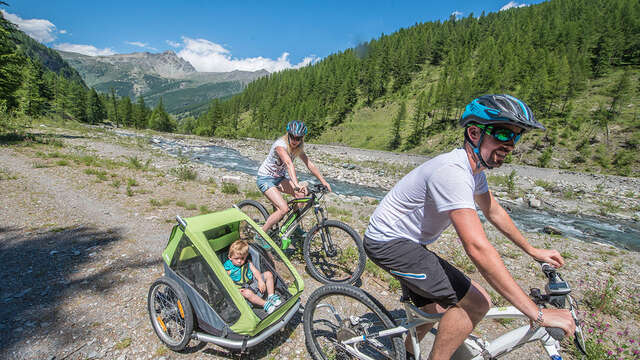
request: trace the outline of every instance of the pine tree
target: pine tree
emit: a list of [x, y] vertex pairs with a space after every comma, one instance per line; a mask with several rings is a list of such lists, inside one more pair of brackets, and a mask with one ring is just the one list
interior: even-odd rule
[[48, 107], [47, 94], [48, 90], [46, 87], [43, 75], [44, 72], [40, 64], [31, 60], [28, 60], [26, 65], [23, 69], [22, 76], [23, 81], [19, 90], [18, 91], [20, 102], [20, 111], [24, 114], [30, 116], [40, 116], [44, 114]]
[[111, 91], [111, 99], [113, 110], [113, 114], [114, 120], [116, 127], [120, 127], [119, 126], [118, 108], [114, 89], [112, 86]]
[[167, 113], [164, 108], [162, 98], [160, 98], [160, 101], [154, 109], [149, 119], [149, 128], [159, 131], [168, 132], [173, 132], [175, 129], [175, 127]]
[[401, 137], [400, 133], [401, 131], [402, 123], [407, 114], [406, 105], [407, 103], [403, 102], [400, 104], [400, 108], [393, 121], [392, 126], [392, 130], [391, 139], [388, 145], [388, 150], [396, 150], [400, 146], [401, 142]]
[[126, 96], [121, 99], [119, 106], [122, 120], [123, 126], [129, 127], [134, 125], [133, 114], [133, 105], [130, 98]]
[[105, 107], [102, 101], [99, 97], [95, 89], [93, 88], [87, 93], [87, 119], [90, 124], [96, 124], [101, 122], [107, 118], [107, 112]]
[[68, 95], [68, 99], [69, 109], [71, 115], [76, 121], [87, 122], [87, 100], [87, 92], [85, 88], [80, 84], [76, 82], [72, 82], [70, 88]]
[[135, 128], [139, 129], [143, 129], [147, 127], [149, 115], [149, 109], [146, 105], [143, 97], [139, 96], [136, 104], [133, 109], [133, 121]]
[[15, 31], [11, 23], [5, 20], [0, 11], [0, 104], [4, 103], [8, 111], [16, 108], [18, 104], [16, 92], [20, 86], [22, 78], [22, 73], [20, 69], [25, 64], [25, 58], [18, 54], [16, 47], [9, 37], [11, 31]]

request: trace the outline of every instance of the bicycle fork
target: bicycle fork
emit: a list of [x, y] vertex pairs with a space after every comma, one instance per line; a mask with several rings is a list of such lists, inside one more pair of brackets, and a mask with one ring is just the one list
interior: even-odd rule
[[333, 257], [337, 255], [337, 251], [332, 241], [330, 232], [326, 227], [322, 226], [325, 222], [327, 218], [324, 212], [324, 209], [318, 205], [314, 205], [314, 213], [316, 217], [317, 222], [320, 227], [320, 233], [323, 249], [326, 255], [330, 257]]

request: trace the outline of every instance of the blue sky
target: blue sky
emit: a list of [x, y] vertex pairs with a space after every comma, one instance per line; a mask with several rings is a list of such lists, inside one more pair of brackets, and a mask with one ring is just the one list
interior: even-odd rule
[[503, 9], [539, 3], [543, 0], [514, 1], [510, 0], [473, 1], [469, 0], [432, 1], [329, 0], [288, 2], [282, 1], [198, 1], [132, 0], [91, 1], [83, 0], [36, 1], [32, 0], [3, 0], [10, 5], [1, 7], [4, 17], [35, 39], [52, 48], [82, 53], [88, 55], [105, 55], [146, 51], [154, 53], [171, 50], [190, 62], [198, 71], [267, 70], [271, 72], [303, 66], [358, 44], [418, 23], [448, 19], [452, 13], [459, 17], [499, 11]]

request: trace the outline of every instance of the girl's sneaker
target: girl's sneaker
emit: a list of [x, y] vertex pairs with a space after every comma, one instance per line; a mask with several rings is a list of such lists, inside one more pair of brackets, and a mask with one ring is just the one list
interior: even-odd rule
[[268, 314], [270, 314], [274, 312], [276, 307], [271, 301], [270, 298], [269, 300], [268, 298], [263, 307], [264, 311]]
[[271, 294], [267, 299], [267, 301], [271, 301], [272, 304], [276, 307], [282, 304], [282, 302], [278, 294]]

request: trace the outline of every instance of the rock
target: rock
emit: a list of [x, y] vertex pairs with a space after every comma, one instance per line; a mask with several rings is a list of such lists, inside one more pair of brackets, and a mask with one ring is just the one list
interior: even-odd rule
[[532, 199], [529, 199], [529, 206], [532, 208], [537, 208], [535, 209], [541, 208], [542, 202], [538, 199], [534, 198], [530, 198]]
[[535, 186], [532, 190], [533, 193], [541, 193], [545, 191], [545, 189], [544, 188], [539, 186]]
[[222, 177], [222, 182], [225, 183], [235, 183], [236, 185], [240, 185], [241, 181], [240, 177], [236, 176], [226, 175]]
[[543, 230], [543, 232], [548, 234], [555, 235], [561, 235], [562, 233], [562, 231], [561, 230], [550, 225], [546, 225]]

